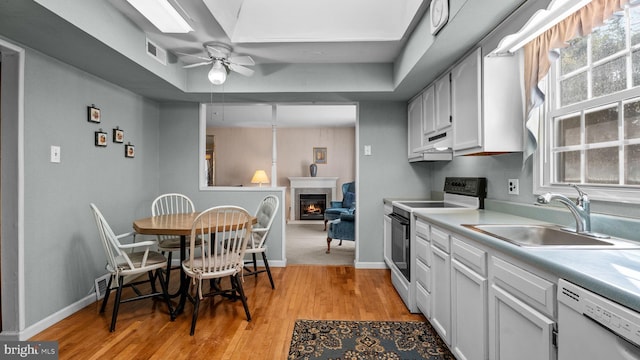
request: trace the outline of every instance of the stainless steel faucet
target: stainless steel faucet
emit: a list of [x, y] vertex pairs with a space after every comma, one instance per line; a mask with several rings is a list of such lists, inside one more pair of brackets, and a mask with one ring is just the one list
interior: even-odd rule
[[539, 204], [549, 204], [551, 201], [555, 200], [567, 206], [573, 215], [576, 221], [576, 233], [587, 233], [591, 231], [590, 210], [590, 201], [586, 193], [584, 193], [576, 184], [568, 184], [576, 189], [579, 195], [575, 202], [575, 203], [565, 196], [561, 194], [547, 193], [538, 197], [536, 202]]

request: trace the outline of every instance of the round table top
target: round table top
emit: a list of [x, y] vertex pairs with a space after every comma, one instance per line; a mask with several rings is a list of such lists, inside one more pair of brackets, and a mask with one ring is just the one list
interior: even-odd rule
[[[184, 213], [161, 215], [135, 220], [133, 223], [133, 227], [136, 232], [140, 234], [153, 235], [181, 235], [186, 236], [190, 235], [194, 219], [201, 213], [197, 212], [192, 213]], [[253, 225], [257, 222], [256, 218], [252, 216], [251, 219]]]

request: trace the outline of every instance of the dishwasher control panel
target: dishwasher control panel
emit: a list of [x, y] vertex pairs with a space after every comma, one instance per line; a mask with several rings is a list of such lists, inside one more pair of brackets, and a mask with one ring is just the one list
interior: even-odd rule
[[640, 346], [640, 314], [632, 310], [560, 278], [558, 286], [558, 301], [568, 306], [577, 312], [589, 318], [629, 341], [637, 346]]

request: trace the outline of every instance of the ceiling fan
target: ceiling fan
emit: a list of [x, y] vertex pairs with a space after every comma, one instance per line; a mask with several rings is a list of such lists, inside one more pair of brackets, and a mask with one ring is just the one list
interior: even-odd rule
[[230, 46], [222, 43], [215, 42], [213, 43], [206, 43], [203, 45], [208, 57], [188, 54], [182, 54], [185, 55], [199, 58], [205, 61], [184, 66], [184, 68], [192, 68], [207, 65], [213, 65], [208, 74], [209, 81], [215, 85], [223, 84], [229, 71], [233, 71], [245, 76], [252, 76], [255, 71], [245, 66], [252, 66], [256, 64], [250, 56], [244, 55], [245, 56], [232, 55], [232, 50]]

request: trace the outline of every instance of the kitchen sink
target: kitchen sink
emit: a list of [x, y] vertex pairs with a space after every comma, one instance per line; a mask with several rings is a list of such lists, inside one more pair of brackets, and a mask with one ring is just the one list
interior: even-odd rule
[[599, 234], [587, 233], [576, 233], [575, 230], [568, 229], [553, 225], [509, 224], [480, 224], [476, 225], [468, 224], [463, 224], [463, 226], [484, 234], [506, 241], [519, 246], [528, 247], [580, 248], [617, 249], [623, 248], [630, 249], [635, 249], [640, 248], [640, 243], [636, 243], [632, 241]]

